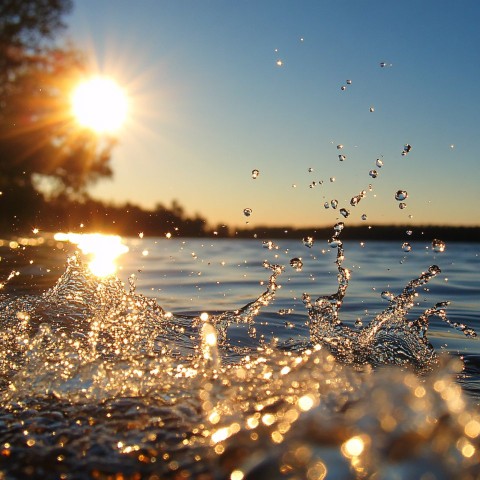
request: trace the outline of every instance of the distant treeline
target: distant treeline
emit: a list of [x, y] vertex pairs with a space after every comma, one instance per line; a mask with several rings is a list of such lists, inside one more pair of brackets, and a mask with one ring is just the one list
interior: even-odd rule
[[18, 192], [12, 189], [9, 194], [0, 196], [0, 207], [2, 211], [0, 218], [0, 232], [3, 236], [16, 235], [28, 235], [35, 228], [45, 232], [69, 231], [74, 232], [97, 232], [127, 236], [134, 236], [140, 233], [151, 236], [162, 236], [169, 233], [173, 236], [206, 236], [208, 232], [206, 220], [198, 214], [191, 216], [187, 215], [182, 207], [174, 200], [169, 208], [159, 203], [153, 210], [144, 209], [130, 203], [119, 205], [110, 204], [89, 198], [76, 201], [63, 197], [59, 197], [53, 200], [45, 200], [42, 195], [37, 195], [34, 199], [31, 195], [24, 197], [14, 195]]
[[[455, 241], [480, 242], [480, 227], [432, 226], [380, 225], [362, 226], [346, 225], [341, 234], [341, 240], [358, 240], [362, 241], [371, 240], [398, 241], [425, 241], [429, 242], [433, 239], [437, 238], [441, 240], [450, 242]], [[237, 238], [252, 238], [254, 234], [257, 238], [264, 239], [298, 238], [304, 238], [309, 236], [315, 239], [329, 239], [333, 233], [333, 227], [309, 228], [275, 227], [258, 226], [252, 229], [241, 229], [231, 233]]]
[[[159, 203], [154, 209], [148, 210], [132, 204], [115, 205], [88, 198], [76, 201], [63, 197], [48, 201], [38, 194], [33, 202], [31, 197], [16, 197], [11, 194], [0, 196], [2, 211], [0, 218], [0, 232], [1, 236], [28, 235], [35, 227], [45, 232], [67, 231], [78, 232], [98, 232], [128, 236], [135, 236], [141, 233], [149, 236], [202, 237], [274, 239], [304, 238], [310, 236], [316, 239], [329, 239], [333, 233], [333, 226], [304, 228], [260, 226], [254, 226], [246, 228], [234, 228], [223, 223], [213, 227], [199, 214], [188, 216], [176, 200], [168, 208]], [[341, 235], [342, 240], [430, 241], [435, 238], [450, 242], [457, 241], [480, 242], [480, 227], [426, 226], [370, 225], [351, 226], [347, 224]]]

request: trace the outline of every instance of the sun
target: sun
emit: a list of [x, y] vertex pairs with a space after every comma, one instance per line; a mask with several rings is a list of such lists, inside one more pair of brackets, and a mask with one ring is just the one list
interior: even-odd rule
[[72, 110], [74, 116], [79, 124], [84, 127], [89, 128], [98, 133], [112, 133], [118, 130], [123, 124], [126, 118], [128, 106], [127, 96], [124, 90], [113, 80], [107, 77], [94, 77], [80, 83], [74, 90], [71, 98]]

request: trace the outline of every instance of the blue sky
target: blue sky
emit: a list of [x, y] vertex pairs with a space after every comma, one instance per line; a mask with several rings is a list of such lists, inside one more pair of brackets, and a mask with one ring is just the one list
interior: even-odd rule
[[[114, 180], [101, 182], [91, 190], [94, 197], [121, 202], [128, 200], [149, 207], [177, 199], [189, 214], [200, 213], [212, 223], [225, 222], [230, 225], [330, 225], [338, 219], [351, 223], [453, 224], [480, 225], [480, 204], [478, 142], [480, 130], [480, 65], [478, 49], [480, 42], [480, 3], [476, 0], [381, 0], [308, 1], [192, 0], [76, 0], [73, 14], [67, 18], [69, 38], [91, 58], [93, 68], [118, 80], [130, 92], [131, 113], [113, 157]], [[352, 213], [346, 220], [335, 210], [323, 206], [334, 198]], [[407, 208], [400, 210], [394, 196], [399, 189], [408, 191]], [[378, 157], [385, 163], [375, 180], [368, 175]], [[349, 206], [350, 198], [365, 189], [368, 193], [356, 207]], [[405, 143], [412, 145], [411, 153], [402, 157], [401, 152]], [[246, 206], [254, 211], [248, 219], [242, 214]], [[251, 178], [253, 168], [261, 171], [256, 181]], [[345, 91], [340, 90], [349, 78], [352, 82]], [[343, 163], [338, 160], [339, 152], [347, 156]], [[380, 68], [382, 60], [392, 66]]]

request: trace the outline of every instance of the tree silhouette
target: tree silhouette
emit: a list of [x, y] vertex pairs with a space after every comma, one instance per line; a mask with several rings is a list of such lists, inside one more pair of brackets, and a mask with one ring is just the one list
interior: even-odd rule
[[54, 40], [56, 33], [64, 27], [62, 18], [72, 8], [71, 0], [1, 0], [0, 5], [0, 187], [3, 225], [30, 220], [35, 211], [39, 211], [46, 198], [80, 199], [86, 197], [86, 187], [98, 179], [111, 176], [112, 172], [109, 164], [111, 151], [116, 142], [114, 138], [99, 137], [89, 130], [79, 127], [72, 116], [70, 102], [70, 92], [78, 81], [87, 74], [86, 60], [82, 54], [71, 46], [56, 46]]

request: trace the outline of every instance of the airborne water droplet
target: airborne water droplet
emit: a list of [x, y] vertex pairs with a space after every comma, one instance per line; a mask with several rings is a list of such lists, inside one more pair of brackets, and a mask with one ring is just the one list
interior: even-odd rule
[[276, 246], [273, 241], [269, 240], [270, 241], [263, 241], [262, 244], [263, 248], [268, 248], [266, 249], [273, 250], [271, 249], [276, 248]]
[[376, 178], [378, 176], [378, 172], [375, 170], [373, 169], [369, 171], [369, 175], [373, 178]]
[[243, 212], [246, 217], [249, 217], [252, 213], [252, 209], [250, 208], [245, 208]]
[[335, 209], [338, 207], [338, 200], [334, 199], [332, 200], [331, 201], [331, 206], [334, 210]]
[[309, 248], [312, 248], [314, 241], [313, 237], [309, 236], [302, 238], [302, 240], [304, 245]]
[[342, 162], [346, 159], [346, 156], [341, 154], [339, 156], [338, 154], [339, 161], [343, 161]]
[[406, 234], [410, 236], [411, 234], [412, 236], [413, 231], [412, 230], [408, 230], [407, 229]]
[[301, 271], [303, 267], [303, 263], [301, 259], [296, 257], [290, 260], [290, 265], [298, 272], [300, 272]]
[[331, 208], [330, 207], [330, 204], [327, 202], [324, 203], [324, 208], [327, 209]]
[[344, 222], [337, 222], [334, 226], [334, 231], [339, 233], [340, 232], [343, 230], [345, 225]]
[[352, 83], [352, 80], [348, 79], [347, 81], [346, 79], [346, 83], [349, 85], [353, 84]]
[[379, 157], [376, 161], [376, 165], [379, 169], [380, 168], [383, 166], [383, 162]]
[[407, 206], [407, 204], [403, 202], [402, 201], [399, 205], [399, 208], [402, 210], [406, 208]]
[[341, 86], [341, 90], [344, 91], [346, 90], [346, 86]]
[[398, 201], [402, 201], [406, 199], [408, 196], [408, 195], [407, 191], [402, 190], [398, 190], [395, 195], [395, 199]]
[[255, 170], [252, 170], [251, 174], [253, 179], [256, 179], [259, 175], [260, 173], [258, 169], [253, 169]]
[[383, 291], [381, 294], [381, 296], [383, 299], [391, 301], [392, 300], [396, 297], [395, 296], [392, 292], [387, 291]]
[[405, 144], [403, 149], [402, 154], [404, 156], [408, 154], [411, 150], [411, 145], [407, 144]]
[[336, 179], [334, 178], [336, 177], [330, 177], [330, 179], [329, 179], [331, 183], [334, 183]]
[[440, 253], [444, 252], [446, 247], [446, 245], [444, 241], [438, 239], [434, 239], [432, 242], [432, 247], [435, 252]]
[[342, 245], [342, 241], [339, 239], [335, 237], [333, 237], [328, 240], [328, 243], [331, 248], [336, 248]]
[[402, 245], [402, 250], [405, 252], [410, 252], [412, 248], [410, 244], [408, 242], [404, 242]]
[[309, 171], [310, 173], [314, 171], [315, 170], [311, 167], [309, 167], [308, 169], [308, 173]]
[[343, 144], [338, 144], [337, 147], [337, 149], [343, 149]]
[[367, 215], [366, 214], [362, 214], [361, 219], [365, 221], [366, 219], [367, 221]]
[[374, 108], [372, 105], [369, 110], [370, 112], [374, 112]]
[[350, 214], [350, 213], [347, 209], [343, 208], [340, 209], [340, 213], [343, 217], [347, 218]]

